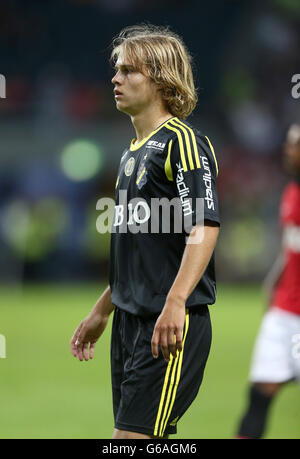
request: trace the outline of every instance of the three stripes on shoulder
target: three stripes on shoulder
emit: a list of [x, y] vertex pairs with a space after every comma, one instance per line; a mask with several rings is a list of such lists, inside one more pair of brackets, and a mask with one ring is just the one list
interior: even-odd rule
[[[177, 118], [173, 118], [165, 124], [166, 128], [176, 133], [178, 141], [182, 166], [185, 172], [196, 169], [201, 168], [200, 158], [199, 154], [198, 147], [195, 135], [192, 129], [180, 120]], [[168, 146], [168, 151], [167, 158], [165, 164], [165, 172], [168, 179], [172, 181], [173, 177], [171, 165], [171, 152], [173, 141], [171, 140]], [[214, 159], [216, 167], [217, 174], [218, 176], [218, 166], [215, 154], [214, 149], [208, 137], [205, 136], [211, 153]]]

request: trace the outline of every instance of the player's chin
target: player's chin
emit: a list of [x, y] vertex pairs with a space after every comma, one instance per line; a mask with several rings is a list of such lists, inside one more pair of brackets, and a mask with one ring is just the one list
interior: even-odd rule
[[123, 111], [124, 108], [126, 108], [126, 106], [123, 101], [123, 104], [122, 101], [118, 100], [114, 101], [116, 102], [116, 106], [118, 110]]
[[117, 101], [116, 104], [116, 108], [120, 111], [129, 115], [132, 115], [132, 111], [133, 112], [130, 106], [129, 106], [123, 102], [119, 101]]

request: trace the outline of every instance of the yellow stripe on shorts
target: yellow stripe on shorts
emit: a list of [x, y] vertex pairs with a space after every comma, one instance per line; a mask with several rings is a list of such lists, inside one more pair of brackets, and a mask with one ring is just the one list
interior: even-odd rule
[[[187, 308], [185, 319], [185, 328], [182, 346], [182, 350], [180, 353], [178, 351], [175, 359], [171, 353], [170, 358], [166, 372], [159, 406], [158, 413], [156, 419], [154, 431], [154, 435], [157, 436], [162, 437], [163, 435], [172, 410], [174, 404], [181, 373], [183, 358], [184, 346], [189, 326], [189, 311]], [[169, 380], [170, 381], [169, 388], [168, 385]], [[168, 390], [166, 394], [166, 392], [168, 386]]]

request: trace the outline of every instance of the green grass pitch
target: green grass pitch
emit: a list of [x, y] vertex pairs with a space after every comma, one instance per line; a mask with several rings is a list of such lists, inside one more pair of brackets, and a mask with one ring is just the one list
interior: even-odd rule
[[[80, 362], [71, 355], [69, 348], [69, 342], [75, 328], [88, 313], [104, 288], [94, 284], [72, 286], [45, 285], [41, 286], [27, 286], [18, 290], [6, 287], [1, 287], [0, 332], [6, 339], [6, 358], [0, 358], [0, 438], [95, 438], [110, 439], [113, 431], [112, 401], [111, 397], [109, 352], [111, 319], [105, 333], [97, 344], [94, 360]], [[263, 301], [258, 287], [219, 285], [217, 304], [210, 307], [213, 330], [213, 343], [203, 382], [196, 400], [178, 424], [178, 433], [172, 439], [233, 438], [236, 425], [244, 407], [249, 366], [253, 343], [263, 312]], [[297, 384], [290, 384], [284, 388], [272, 406], [266, 438], [300, 438], [300, 394]]]

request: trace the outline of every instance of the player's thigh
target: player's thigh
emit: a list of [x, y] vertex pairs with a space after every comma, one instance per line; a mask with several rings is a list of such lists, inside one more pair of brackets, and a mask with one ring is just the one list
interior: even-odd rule
[[[196, 312], [189, 311], [186, 315], [183, 333], [183, 351], [177, 354], [176, 358], [171, 357], [169, 362], [165, 361], [160, 350], [158, 359], [153, 358], [151, 348], [151, 340], [156, 320], [140, 320], [138, 327], [140, 331], [131, 355], [124, 364], [125, 371], [124, 379], [121, 385], [121, 400], [119, 410], [115, 418], [115, 428], [122, 431], [132, 431], [142, 433], [150, 436], [163, 438], [167, 434], [176, 434], [176, 424], [193, 401], [196, 396], [202, 381], [205, 366], [211, 343], [211, 324], [208, 309], [206, 305]], [[126, 336], [131, 335], [129, 328]]]
[[121, 400], [121, 385], [124, 378], [124, 365], [123, 344], [122, 337], [124, 333], [124, 325], [123, 312], [119, 308], [115, 307], [113, 318], [111, 333], [110, 363], [111, 369], [111, 375], [112, 393], [113, 405], [114, 417], [118, 412]]

